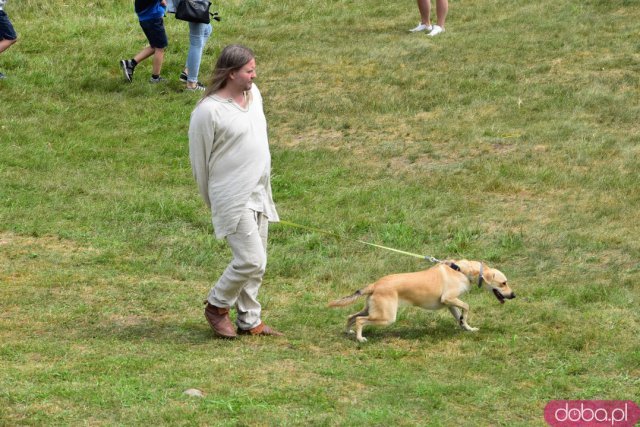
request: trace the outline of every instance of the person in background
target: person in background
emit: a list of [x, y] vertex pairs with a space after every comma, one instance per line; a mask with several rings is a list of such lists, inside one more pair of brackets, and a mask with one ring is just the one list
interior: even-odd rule
[[[180, 81], [185, 82], [187, 91], [204, 91], [205, 87], [198, 79], [202, 55], [205, 45], [212, 32], [212, 28], [211, 24], [188, 22], [189, 26], [189, 48], [185, 66], [179, 77]], [[175, 13], [175, 7], [174, 0], [167, 0], [168, 4], [168, 12]]]
[[448, 11], [448, 0], [436, 0], [436, 10], [437, 24], [432, 26], [431, 23], [431, 0], [417, 0], [417, 3], [421, 17], [421, 22], [414, 28], [409, 31], [412, 32], [428, 31], [428, 36], [435, 36], [445, 32], [445, 22]]
[[[17, 35], [13, 26], [8, 16], [4, 10], [4, 7], [6, 3], [6, 0], [0, 0], [0, 54], [6, 50], [14, 44], [17, 40]], [[4, 74], [0, 72], [0, 79], [7, 78]]]
[[[189, 153], [192, 170], [199, 192], [207, 206], [211, 209], [213, 226], [217, 238], [226, 240], [234, 257], [208, 295], [204, 315], [217, 337], [234, 338], [239, 334], [281, 336], [281, 333], [264, 324], [261, 319], [261, 306], [257, 299], [267, 264], [267, 247], [268, 223], [280, 221], [272, 196], [270, 175], [271, 159], [261, 93], [253, 82], [256, 76], [256, 61], [252, 50], [240, 45], [229, 45], [223, 49], [213, 71], [211, 82], [204, 95], [191, 114], [189, 133]], [[235, 331], [229, 313], [234, 306], [237, 314]]]
[[162, 66], [164, 59], [164, 50], [168, 45], [168, 41], [163, 20], [167, 5], [166, 0], [135, 0], [134, 7], [139, 20], [139, 23], [149, 42], [149, 46], [146, 47], [130, 60], [121, 60], [120, 63], [125, 78], [128, 82], [132, 82], [135, 68], [141, 61], [153, 56], [152, 68], [151, 83], [159, 83], [165, 80], [160, 75]]

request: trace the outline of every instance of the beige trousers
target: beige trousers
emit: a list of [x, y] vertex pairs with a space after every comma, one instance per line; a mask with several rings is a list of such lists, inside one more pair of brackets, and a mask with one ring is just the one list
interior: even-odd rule
[[222, 308], [230, 308], [235, 306], [237, 313], [236, 323], [240, 329], [247, 330], [258, 326], [261, 322], [261, 306], [257, 299], [258, 292], [261, 285], [267, 262], [267, 253], [268, 219], [262, 213], [247, 209], [240, 219], [236, 232], [226, 237], [227, 242], [231, 249], [233, 258], [215, 285], [210, 291], [207, 299], [210, 304]]

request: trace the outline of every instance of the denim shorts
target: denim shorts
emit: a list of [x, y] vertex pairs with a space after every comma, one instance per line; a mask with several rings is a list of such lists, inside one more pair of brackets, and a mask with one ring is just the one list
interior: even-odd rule
[[140, 25], [144, 32], [148, 40], [151, 47], [156, 48], [162, 49], [168, 47], [168, 41], [163, 22], [163, 17], [155, 19], [140, 21]]
[[18, 38], [12, 24], [7, 15], [4, 11], [0, 11], [0, 40], [14, 40]]

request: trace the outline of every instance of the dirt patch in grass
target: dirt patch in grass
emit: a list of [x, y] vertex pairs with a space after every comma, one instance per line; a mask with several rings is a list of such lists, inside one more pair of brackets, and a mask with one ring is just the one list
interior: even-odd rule
[[39, 252], [49, 253], [52, 252], [59, 254], [74, 254], [79, 252], [94, 251], [96, 249], [80, 245], [72, 241], [53, 236], [39, 236], [37, 237], [21, 235], [10, 232], [0, 232], [0, 257], [10, 259], [17, 255], [28, 253], [35, 256]]

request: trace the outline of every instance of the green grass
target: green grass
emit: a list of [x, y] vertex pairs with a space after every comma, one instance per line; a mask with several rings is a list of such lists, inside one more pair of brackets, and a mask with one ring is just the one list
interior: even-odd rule
[[[632, 0], [528, 1], [463, 0], [451, 2], [446, 33], [434, 39], [406, 32], [419, 19], [414, 1], [395, 4], [356, 0], [262, 2], [233, 0], [216, 6], [223, 18], [205, 50], [203, 79], [223, 46], [238, 41], [255, 49], [272, 145], [274, 194], [281, 218], [344, 235], [346, 240], [274, 224], [270, 230], [269, 264], [261, 294], [265, 320], [288, 335], [283, 339], [215, 340], [203, 317], [201, 301], [231, 257], [225, 243], [213, 239], [210, 221], [191, 176], [187, 146], [188, 117], [197, 100], [177, 80], [188, 46], [186, 23], [166, 19], [170, 43], [162, 73], [171, 80], [164, 87], [147, 84], [150, 63], [140, 65], [133, 85], [123, 83], [117, 60], [130, 57], [146, 44], [129, 1], [65, 2], [9, 1], [7, 8], [21, 41], [0, 56], [0, 70], [9, 76], [0, 86], [0, 425], [394, 425], [543, 426], [545, 405], [552, 399], [640, 400], [640, 345], [637, 337], [640, 270], [639, 196], [640, 140], [640, 4]], [[361, 345], [341, 333], [349, 309], [327, 310], [326, 303], [386, 274], [423, 269], [429, 263], [358, 244], [354, 238], [427, 255], [485, 260], [506, 273], [518, 298], [500, 306], [490, 294], [475, 290], [463, 298], [471, 305], [471, 325], [481, 328], [476, 334], [459, 331], [448, 313], [403, 308], [394, 326], [364, 330], [370, 341]], [[204, 399], [183, 395], [188, 387], [204, 390]]]

